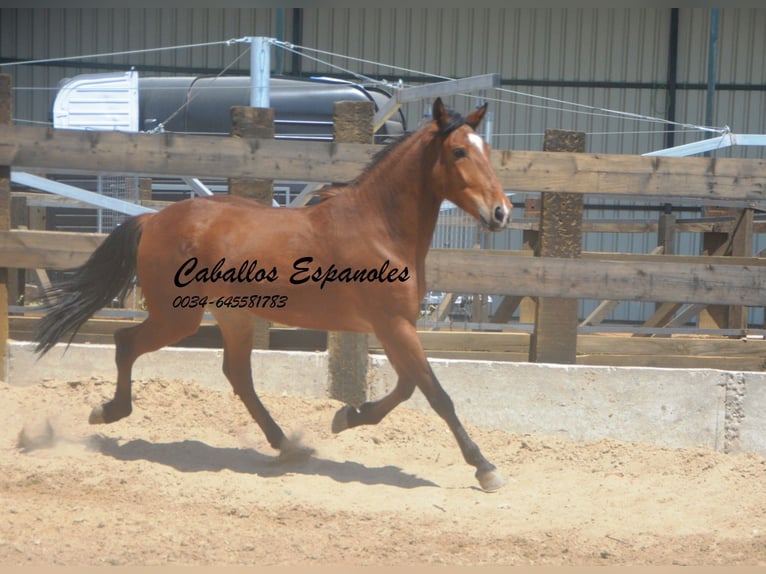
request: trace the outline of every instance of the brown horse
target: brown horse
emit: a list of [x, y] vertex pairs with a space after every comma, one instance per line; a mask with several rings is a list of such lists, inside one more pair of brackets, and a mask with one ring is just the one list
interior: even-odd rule
[[497, 490], [506, 480], [482, 454], [458, 420], [452, 402], [431, 369], [416, 332], [419, 305], [425, 293], [425, 262], [442, 200], [452, 201], [491, 230], [500, 230], [508, 224], [511, 206], [490, 164], [488, 146], [474, 131], [486, 112], [486, 104], [464, 118], [446, 109], [440, 99], [433, 105], [433, 121], [382, 152], [355, 182], [330, 189], [318, 204], [298, 209], [265, 207], [253, 201], [230, 196], [184, 200], [156, 213], [132, 217], [110, 234], [83, 266], [51, 293], [54, 303], [40, 324], [37, 351], [44, 354], [67, 333], [74, 334], [91, 315], [126, 290], [136, 275], [149, 313], [144, 323], [115, 332], [117, 376], [115, 397], [92, 411], [90, 423], [111, 423], [131, 414], [131, 368], [137, 357], [176, 342], [196, 332], [206, 309], [212, 312], [220, 326], [224, 347], [223, 372], [273, 447], [284, 452], [292, 446], [254, 392], [250, 359], [255, 315], [284, 324], [330, 331], [375, 332], [399, 378], [394, 390], [382, 399], [340, 409], [331, 424], [334, 432], [377, 422], [419, 388], [454, 434], [465, 460], [476, 468], [476, 476], [483, 490]]

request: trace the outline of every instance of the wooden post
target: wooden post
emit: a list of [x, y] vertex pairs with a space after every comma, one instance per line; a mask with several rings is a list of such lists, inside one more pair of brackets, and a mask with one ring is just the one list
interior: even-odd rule
[[[8, 297], [9, 305], [22, 305], [26, 303], [25, 299], [26, 269], [9, 269]], [[27, 229], [29, 224], [27, 201], [26, 197], [11, 197], [10, 212], [10, 227], [13, 229]]]
[[152, 177], [140, 177], [137, 182], [138, 188], [138, 195], [139, 203], [143, 204], [146, 202], [151, 202], [153, 197], [152, 188]]
[[[672, 211], [671, 204], [666, 203], [663, 207], [663, 211], [658, 218], [658, 231], [657, 246], [661, 248], [664, 255], [675, 255], [676, 224], [676, 218]], [[673, 317], [682, 305], [671, 302], [655, 302], [655, 311], [651, 318], [645, 322], [642, 326], [647, 327], [664, 327]], [[643, 334], [636, 334], [635, 337], [648, 336]]]
[[[273, 138], [275, 133], [274, 128], [274, 110], [269, 108], [255, 108], [244, 106], [232, 106], [231, 111], [231, 136], [247, 138]], [[266, 205], [271, 205], [273, 198], [273, 181], [269, 179], [253, 179], [229, 178], [229, 193], [254, 199]]]
[[[520, 302], [519, 307], [520, 312], [519, 316], [520, 323], [528, 324], [535, 322], [537, 303], [537, 297], [524, 296]], [[540, 239], [540, 230], [538, 225], [538, 229], [526, 229], [522, 231], [522, 250], [537, 253]], [[541, 209], [541, 198], [526, 198], [524, 209], [526, 219], [540, 219]]]
[[671, 210], [671, 204], [665, 204], [664, 209], [658, 219], [658, 238], [657, 245], [663, 248], [662, 253], [666, 255], [670, 255], [675, 254], [676, 219]]
[[[330, 397], [355, 406], [360, 405], [368, 399], [367, 373], [369, 359], [367, 334], [336, 332], [329, 332], [327, 342]], [[335, 103], [334, 114], [334, 138], [336, 142], [347, 143], [373, 143], [374, 105], [370, 102], [358, 102], [344, 101]]]
[[[578, 313], [578, 299], [561, 299], [539, 298], [537, 304], [534, 330], [530, 342], [529, 361], [569, 364], [574, 364], [576, 360]], [[543, 193], [541, 199], [540, 232], [536, 256], [547, 257], [572, 258], [580, 257], [582, 248], [582, 225], [584, 198], [582, 194], [568, 193]], [[544, 151], [585, 152], [585, 134], [581, 132], [554, 130], [546, 130], [544, 147]]]
[[[7, 368], [7, 344], [9, 333], [9, 269], [3, 267], [0, 271], [0, 379], [5, 380]], [[11, 165], [0, 165], [0, 231], [9, 231], [11, 227]], [[6, 74], [0, 74], [0, 125], [10, 125], [12, 121], [12, 83], [11, 76]]]
[[[705, 215], [728, 215], [733, 216], [734, 220], [733, 226], [729, 229], [714, 230], [703, 234], [703, 255], [721, 255], [745, 257], [752, 257], [753, 215], [753, 209], [723, 208], [715, 208], [705, 207]], [[700, 312], [698, 328], [703, 329], [747, 329], [747, 308], [739, 306], [712, 305]]]
[[[231, 111], [231, 135], [235, 137], [250, 138], [274, 138], [274, 110], [269, 108], [254, 108], [246, 106], [232, 106]], [[273, 199], [273, 181], [269, 179], [235, 178], [228, 178], [228, 188], [230, 194], [253, 199], [265, 205], [272, 205]], [[270, 322], [256, 317], [253, 346], [258, 349], [269, 349]]]

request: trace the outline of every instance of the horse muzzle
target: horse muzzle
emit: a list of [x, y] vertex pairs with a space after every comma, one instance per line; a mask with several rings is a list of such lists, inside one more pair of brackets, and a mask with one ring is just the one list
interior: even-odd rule
[[506, 204], [497, 204], [492, 209], [490, 214], [486, 214], [484, 209], [480, 210], [480, 219], [484, 226], [490, 231], [499, 231], [505, 228], [510, 223], [511, 215], [511, 211]]

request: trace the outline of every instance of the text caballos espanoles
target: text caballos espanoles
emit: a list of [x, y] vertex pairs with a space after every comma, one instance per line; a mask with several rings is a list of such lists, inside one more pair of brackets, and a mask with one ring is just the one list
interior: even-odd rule
[[[401, 269], [392, 267], [388, 259], [377, 267], [366, 268], [338, 267], [333, 263], [327, 267], [313, 266], [314, 257], [301, 257], [293, 262], [289, 279], [290, 284], [299, 285], [309, 283], [318, 284], [321, 290], [326, 284], [335, 282], [342, 283], [368, 283], [372, 282], [385, 283], [405, 282], [411, 278], [407, 266]], [[227, 265], [225, 257], [217, 261], [212, 267], [200, 266], [197, 257], [191, 257], [180, 266], [174, 276], [174, 284], [178, 287], [184, 287], [196, 283], [213, 283], [217, 282], [238, 283], [272, 283], [279, 280], [279, 270], [273, 265], [270, 269], [265, 266], [260, 266], [258, 260], [245, 260], [238, 266]]]

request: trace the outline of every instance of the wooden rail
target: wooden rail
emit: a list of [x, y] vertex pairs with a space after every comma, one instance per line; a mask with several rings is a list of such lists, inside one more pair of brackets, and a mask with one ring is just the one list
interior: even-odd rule
[[[581, 299], [611, 299], [757, 306], [766, 304], [766, 257], [710, 257], [584, 253], [581, 259], [537, 258], [527, 252], [486, 250], [453, 250], [433, 249], [428, 255], [426, 272], [429, 289], [449, 292], [518, 295]], [[66, 269], [82, 264], [106, 235], [44, 231], [12, 230], [0, 233], [0, 268], [25, 268]]]
[[[85, 173], [109, 172], [147, 176], [187, 176], [221, 178], [236, 177], [308, 181], [344, 182], [356, 177], [381, 147], [373, 144], [353, 144], [174, 134], [134, 134], [130, 133], [63, 130], [32, 126], [0, 126], [0, 165], [10, 165], [19, 170], [70, 171]], [[639, 197], [683, 197], [721, 200], [766, 201], [766, 159], [668, 158], [627, 155], [523, 151], [492, 151], [492, 163], [505, 189], [523, 192], [550, 191]]]

